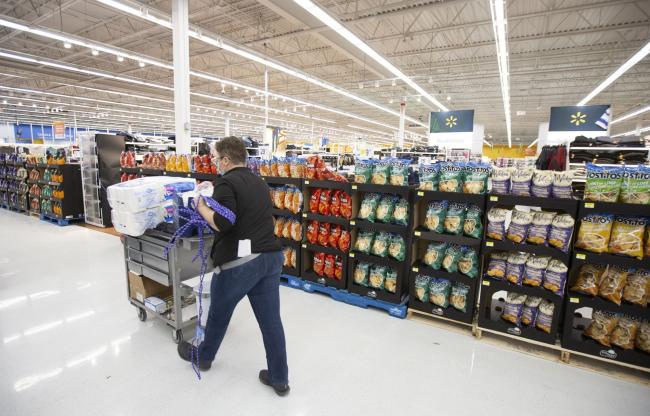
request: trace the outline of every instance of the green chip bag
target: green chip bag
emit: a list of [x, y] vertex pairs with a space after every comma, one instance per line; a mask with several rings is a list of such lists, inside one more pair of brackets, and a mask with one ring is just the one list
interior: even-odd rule
[[460, 163], [444, 162], [440, 162], [439, 191], [444, 192], [462, 192], [464, 175], [463, 168], [464, 164]]
[[447, 271], [451, 273], [457, 272], [458, 268], [458, 261], [462, 255], [462, 249], [460, 245], [454, 244], [449, 244], [449, 245], [445, 252], [442, 262], [442, 267]]
[[463, 193], [474, 194], [483, 194], [487, 192], [488, 179], [491, 171], [490, 165], [481, 163], [469, 162], [464, 166], [463, 189]]
[[429, 203], [425, 216], [425, 221], [424, 226], [428, 229], [437, 233], [444, 233], [444, 221], [447, 214], [447, 210], [449, 205], [448, 201], [434, 201]]
[[391, 221], [393, 216], [394, 211], [396, 204], [396, 198], [391, 195], [384, 195], [380, 200], [377, 206], [376, 213], [376, 220], [383, 223], [387, 223]]
[[354, 250], [360, 252], [367, 254], [370, 252], [372, 245], [373, 247], [374, 232], [369, 230], [360, 230], [357, 235], [357, 237], [354, 246]]
[[414, 288], [415, 286], [415, 295], [418, 300], [427, 304], [428, 300], [428, 293], [429, 283], [431, 279], [429, 276], [423, 275], [417, 275], [415, 279]]
[[405, 259], [406, 249], [406, 245], [404, 239], [401, 235], [396, 234], [392, 234], [390, 237], [388, 252], [389, 256], [399, 261], [403, 261]]
[[359, 183], [370, 183], [371, 178], [372, 174], [372, 162], [365, 160], [355, 160], [354, 182]]
[[482, 224], [482, 209], [475, 205], [469, 205], [467, 209], [465, 220], [463, 226], [463, 232], [466, 236], [479, 239], [481, 238], [483, 229]]
[[378, 265], [374, 265], [370, 267], [369, 278], [369, 286], [373, 288], [383, 290], [385, 286], [385, 280], [386, 276], [387, 268], [386, 266]]
[[386, 257], [388, 253], [388, 249], [390, 241], [390, 236], [387, 232], [381, 231], [375, 238], [373, 242], [371, 250], [371, 254], [381, 257]]
[[420, 165], [418, 174], [419, 182], [419, 190], [437, 191], [439, 184], [439, 164], [433, 164], [431, 165]]
[[360, 207], [358, 215], [358, 218], [374, 222], [376, 218], [376, 213], [378, 202], [379, 204], [380, 195], [375, 193], [370, 193], [365, 195]]
[[384, 284], [385, 286], [385, 290], [391, 293], [396, 293], [397, 279], [397, 271], [390, 267], [387, 267], [386, 276]]
[[360, 262], [355, 266], [354, 274], [353, 278], [355, 283], [364, 286], [368, 286], [369, 271], [371, 264], [364, 262]]
[[410, 160], [403, 160], [395, 159], [391, 161], [389, 183], [396, 186], [404, 186], [408, 185], [409, 171]]
[[650, 204], [650, 168], [640, 164], [638, 167], [625, 167], [624, 170], [620, 193], [620, 202], [634, 204]]
[[458, 260], [457, 264], [457, 268], [459, 272], [466, 275], [471, 278], [475, 278], [478, 274], [479, 260], [477, 252], [473, 248], [467, 247], [462, 247], [462, 253]]
[[430, 303], [440, 307], [444, 308], [448, 307], [449, 303], [449, 297], [451, 290], [451, 283], [449, 280], [440, 278], [432, 278], [429, 284], [429, 299]]
[[379, 185], [386, 185], [389, 183], [390, 171], [391, 171], [390, 166], [391, 160], [386, 159], [376, 162], [374, 165], [371, 178], [371, 183]]
[[424, 257], [423, 262], [435, 270], [440, 270], [442, 263], [448, 244], [443, 242], [432, 242], [428, 244]]
[[586, 166], [587, 171], [584, 195], [584, 200], [588, 201], [605, 202], [617, 202], [619, 195], [624, 171], [622, 167], [603, 167], [588, 163]]
[[407, 226], [409, 219], [409, 205], [408, 200], [404, 198], [400, 198], [396, 204], [394, 208], [392, 222], [396, 224]]
[[447, 213], [444, 219], [443, 226], [445, 232], [450, 234], [460, 235], [463, 231], [466, 214], [467, 205], [463, 203], [451, 203], [448, 208]]
[[467, 298], [469, 293], [470, 287], [462, 283], [457, 282], [452, 285], [450, 298], [449, 300], [452, 307], [462, 312], [467, 312]]

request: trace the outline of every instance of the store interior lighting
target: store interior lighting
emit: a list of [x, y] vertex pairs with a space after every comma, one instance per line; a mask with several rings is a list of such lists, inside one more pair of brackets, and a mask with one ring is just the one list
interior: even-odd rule
[[[442, 111], [448, 111], [450, 110], [441, 103], [420, 86], [362, 40], [355, 35], [324, 10], [310, 0], [294, 0], [295, 3], [302, 7], [311, 14], [329, 27], [382, 66], [403, 81], [417, 92], [428, 100]], [[378, 87], [377, 82], [374, 86]]]
[[579, 102], [576, 104], [579, 106], [585, 105], [606, 88], [615, 81], [627, 71], [647, 56], [650, 52], [650, 40], [644, 46], [635, 53], [593, 90]]
[[646, 112], [650, 111], [650, 105], [645, 106], [627, 113], [611, 121], [609, 124], [612, 125], [637, 116]]
[[490, 0], [490, 7], [497, 53], [497, 57], [502, 95], [504, 108], [508, 145], [510, 147], [512, 147], [511, 115], [510, 100], [509, 77], [509, 61], [507, 43], [507, 20], [505, 7], [505, 0]]

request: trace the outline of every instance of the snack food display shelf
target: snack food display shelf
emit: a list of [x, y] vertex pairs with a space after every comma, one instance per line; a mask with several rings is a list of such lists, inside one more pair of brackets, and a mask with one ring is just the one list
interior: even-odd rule
[[598, 202], [580, 201], [577, 220], [591, 213], [604, 213], [634, 216], [650, 216], [650, 205], [603, 202]]
[[369, 184], [355, 183], [351, 185], [351, 190], [356, 191], [370, 193], [393, 194], [399, 195], [405, 198], [408, 198], [411, 192], [411, 190], [415, 187], [411, 186], [385, 185]]
[[309, 212], [302, 214], [302, 218], [310, 221], [313, 220], [320, 222], [330, 223], [335, 224], [341, 225], [347, 227], [351, 222], [346, 219], [347, 218], [333, 216], [323, 215], [315, 213]]
[[579, 307], [586, 307], [598, 310], [604, 310], [619, 313], [650, 320], [650, 309], [637, 305], [630, 304], [623, 301], [620, 306], [612, 302], [596, 296], [594, 297], [573, 291], [569, 291], [567, 295], [567, 303]]
[[426, 201], [435, 201], [444, 200], [458, 202], [470, 203], [478, 206], [482, 209], [484, 208], [486, 196], [485, 194], [470, 194], [450, 192], [431, 191], [421, 190], [416, 190], [415, 200], [417, 201], [421, 200]]
[[328, 180], [324, 180], [304, 179], [303, 184], [308, 188], [316, 188], [335, 189], [342, 190], [348, 193], [352, 192], [351, 191], [351, 184], [347, 182], [341, 182]]
[[288, 217], [301, 218], [301, 215], [302, 216], [300, 212], [296, 213], [294, 213], [291, 211], [284, 209], [272, 208], [272, 214], [275, 216], [281, 216]]
[[650, 268], [650, 258], [647, 257], [642, 260], [636, 258], [605, 253], [596, 253], [580, 250], [574, 250], [574, 254], [572, 268], [579, 269], [580, 266], [585, 263], [592, 263], [606, 265], [615, 265], [623, 267], [633, 267]]
[[269, 176], [260, 176], [262, 180], [263, 180], [269, 184], [286, 185], [293, 185], [299, 188], [301, 188], [303, 182], [302, 178], [275, 177]]
[[347, 257], [346, 253], [336, 248], [324, 246], [308, 243], [302, 243], [301, 246], [302, 248], [312, 252], [321, 252], [327, 254], [340, 255], [338, 256]]
[[[192, 278], [198, 275], [200, 271], [200, 260], [192, 261], [198, 251], [200, 239], [196, 237], [181, 238], [175, 245], [171, 246], [165, 255], [165, 250], [169, 243], [172, 235], [155, 230], [147, 230], [144, 235], [137, 237], [126, 236], [123, 240], [127, 296], [128, 301], [138, 308], [138, 315], [142, 321], [146, 320], [148, 310], [144, 306], [143, 301], [130, 298], [129, 272], [137, 274], [160, 284], [171, 288], [173, 302], [172, 309], [173, 316], [182, 317], [182, 291], [180, 285], [182, 281]], [[183, 339], [183, 329], [194, 322], [193, 320], [182, 322], [166, 318], [163, 314], [154, 313], [155, 316], [172, 327], [172, 339], [177, 343]], [[213, 236], [204, 236], [204, 248], [212, 245]], [[208, 264], [207, 271], [212, 270], [212, 266]]]
[[[326, 286], [341, 289], [345, 289], [347, 285], [348, 273], [348, 258], [347, 254], [337, 249], [330, 247], [324, 247], [319, 245], [307, 243], [301, 243], [301, 252], [302, 258], [300, 262], [300, 278]], [[314, 253], [323, 253], [335, 256], [339, 256], [342, 262], [341, 277], [340, 279], [317, 274], [314, 270]]]
[[352, 227], [360, 228], [378, 231], [382, 231], [399, 234], [403, 236], [406, 236], [410, 234], [410, 228], [405, 225], [393, 224], [389, 223], [373, 222], [361, 219], [354, 219], [349, 222]]
[[379, 264], [391, 267], [395, 269], [403, 269], [404, 262], [394, 259], [387, 257], [381, 257], [373, 255], [363, 253], [359, 252], [350, 252], [348, 256], [351, 258], [355, 258], [356, 260], [363, 261], [375, 264]]
[[55, 182], [49, 181], [40, 180], [36, 181], [28, 181], [28, 183], [35, 183], [37, 182], [38, 184], [54, 186], [59, 186], [63, 184], [63, 182]]
[[[504, 309], [506, 295], [501, 296], [499, 292], [510, 292], [525, 293], [526, 289], [531, 289], [523, 286], [516, 286], [513, 288], [509, 285], [501, 281], [497, 281], [490, 279], [482, 279], [478, 312], [478, 328], [490, 330], [493, 332], [507, 334], [525, 340], [532, 340], [541, 343], [552, 345], [556, 344], [559, 325], [561, 317], [563, 317], [562, 310], [563, 301], [556, 296], [543, 296], [554, 304], [554, 308], [552, 321], [549, 334], [539, 329], [533, 324], [529, 326], [518, 326], [501, 318]], [[546, 291], [552, 295], [554, 293]]]
[[561, 210], [575, 216], [576, 209], [578, 204], [578, 200], [551, 198], [546, 198], [529, 196], [507, 195], [490, 194], [487, 198], [487, 210], [494, 206], [513, 206], [517, 205], [526, 206], [537, 207], [554, 210]]
[[569, 352], [587, 356], [601, 360], [618, 364], [634, 368], [643, 371], [650, 372], [650, 354], [636, 349], [624, 349], [617, 346], [604, 346], [592, 339], [583, 335], [584, 330], [588, 327], [591, 321], [588, 317], [582, 315], [585, 313], [580, 309], [591, 306], [580, 303], [567, 302], [565, 312], [563, 323], [562, 340], [562, 347]]
[[442, 278], [450, 280], [456, 282], [460, 282], [465, 284], [471, 287], [476, 285], [477, 279], [468, 276], [458, 272], [450, 273], [443, 269], [436, 270], [427, 265], [423, 261], [418, 260], [413, 264], [411, 268], [411, 272], [416, 273], [423, 274], [431, 277]]
[[420, 226], [413, 231], [414, 239], [419, 239], [431, 241], [435, 241], [453, 243], [461, 245], [470, 246], [476, 247], [481, 245], [482, 239], [473, 238], [462, 235], [457, 235], [437, 233], [432, 231], [430, 231], [423, 226]]
[[511, 252], [514, 251], [530, 253], [535, 255], [550, 256], [559, 259], [568, 265], [571, 258], [571, 253], [566, 253], [554, 247], [521, 243], [516, 243], [509, 240], [504, 240], [502, 241], [486, 238], [483, 245], [483, 252], [488, 253], [494, 251], [507, 251]]
[[510, 292], [515, 292], [525, 294], [529, 296], [541, 297], [545, 299], [552, 300], [556, 305], [561, 307], [564, 300], [563, 296], [557, 294], [541, 286], [517, 285], [506, 280], [502, 280], [484, 276], [482, 280], [482, 286], [496, 287], [499, 290], [504, 290]]

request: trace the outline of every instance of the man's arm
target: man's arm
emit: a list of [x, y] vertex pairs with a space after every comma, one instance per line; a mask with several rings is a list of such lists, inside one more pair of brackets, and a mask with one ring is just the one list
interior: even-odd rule
[[214, 219], [215, 212], [210, 208], [208, 207], [203, 198], [199, 197], [199, 201], [197, 207], [198, 212], [208, 224], [212, 229], [219, 232], [220, 231], [217, 225], [215, 224]]
[[[230, 229], [234, 225], [231, 221], [231, 219], [226, 217], [210, 208], [201, 197], [196, 208], [199, 213], [212, 229], [220, 232], [224, 232]], [[236, 199], [233, 191], [229, 184], [222, 183], [215, 186], [212, 198], [225, 208], [233, 213], [236, 213]]]

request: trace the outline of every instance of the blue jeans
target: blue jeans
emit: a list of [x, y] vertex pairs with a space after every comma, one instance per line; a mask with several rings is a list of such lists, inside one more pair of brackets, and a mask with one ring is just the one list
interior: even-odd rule
[[240, 266], [222, 271], [218, 274], [214, 274], [211, 283], [211, 300], [206, 327], [204, 340], [199, 347], [199, 360], [204, 361], [213, 361], [224, 337], [235, 307], [243, 297], [247, 295], [261, 330], [266, 353], [267, 363], [269, 374], [272, 384], [288, 384], [288, 372], [285, 337], [280, 315], [279, 284], [283, 261], [282, 252], [267, 252]]

